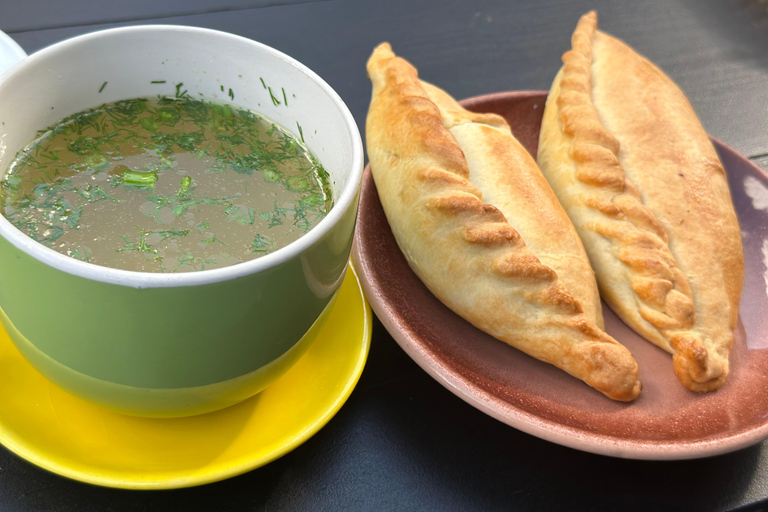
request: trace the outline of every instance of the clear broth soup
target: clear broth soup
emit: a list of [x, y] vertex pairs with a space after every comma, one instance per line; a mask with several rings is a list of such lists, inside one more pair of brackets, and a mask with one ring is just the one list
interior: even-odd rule
[[297, 240], [327, 214], [333, 204], [327, 172], [301, 141], [260, 114], [228, 105], [183, 96], [179, 98], [133, 99], [108, 104], [69, 117], [39, 133], [37, 138], [17, 154], [1, 184], [3, 214], [16, 227], [35, 240], [63, 254], [98, 265], [141, 272], [180, 272], [218, 268], [257, 258]]

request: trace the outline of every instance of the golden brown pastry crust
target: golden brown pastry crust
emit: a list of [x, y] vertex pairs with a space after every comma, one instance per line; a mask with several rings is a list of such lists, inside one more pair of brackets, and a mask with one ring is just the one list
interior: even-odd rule
[[728, 354], [732, 344], [743, 275], [743, 261], [740, 233], [723, 169], [712, 146], [683, 93], [665, 74], [622, 42], [597, 30], [597, 15], [593, 11], [580, 19], [572, 38], [572, 49], [563, 55], [563, 67], [554, 81], [546, 106], [540, 137], [538, 163], [580, 233], [595, 269], [603, 298], [628, 325], [647, 339], [674, 355], [674, 370], [680, 381], [693, 391], [710, 391], [722, 385], [729, 371]]
[[422, 80], [421, 85], [426, 95], [439, 109], [445, 128], [452, 134], [465, 155], [470, 173], [469, 179], [481, 192], [483, 201], [498, 208], [512, 228], [520, 234], [529, 250], [546, 266], [554, 270], [561, 282], [581, 306], [587, 318], [603, 329], [602, 307], [594, 274], [582, 243], [565, 212], [530, 154], [514, 137], [504, 119], [498, 115], [475, 113], [466, 110], [444, 91]]
[[[445, 125], [475, 124], [469, 138], [485, 139], [493, 147], [498, 133], [508, 133], [503, 144], [517, 144], [502, 119], [497, 116], [465, 113], [453, 100], [446, 102], [441, 90], [419, 83], [415, 68], [393, 54], [389, 45], [384, 42], [374, 50], [367, 67], [374, 88], [366, 125], [367, 150], [380, 199], [396, 240], [412, 269], [434, 294], [451, 309], [480, 329], [537, 358], [555, 365], [614, 399], [625, 401], [634, 399], [640, 391], [637, 365], [630, 353], [585, 316], [580, 304], [559, 280], [555, 271], [540, 262], [498, 208], [483, 201], [481, 191], [470, 180], [470, 168], [460, 145]], [[442, 112], [430, 96], [444, 107]], [[510, 155], [503, 150], [501, 159]], [[487, 130], [496, 130], [489, 138]]]

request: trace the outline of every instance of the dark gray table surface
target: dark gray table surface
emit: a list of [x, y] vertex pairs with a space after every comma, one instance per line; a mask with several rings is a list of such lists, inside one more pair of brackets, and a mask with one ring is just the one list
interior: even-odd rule
[[[299, 448], [271, 464], [230, 480], [194, 488], [170, 491], [137, 492], [99, 488], [52, 475], [0, 448], [0, 511], [335, 510], [707, 510], [768, 509], [768, 441], [731, 454], [694, 461], [655, 462], [622, 460], [579, 452], [526, 435], [479, 412], [442, 387], [414, 364], [376, 321], [368, 364], [349, 401], [325, 428]], [[592, 7], [600, 11], [601, 28], [625, 40], [664, 69], [687, 94], [708, 132], [768, 170], [768, 0], [529, 1], [389, 0], [142, 0], [123, 2], [96, 0], [4, 0], [0, 25], [29, 53], [70, 36], [113, 26], [152, 23], [186, 24], [227, 31], [266, 43], [300, 60], [324, 78], [345, 99], [362, 131], [371, 89], [363, 67], [372, 48], [384, 39], [419, 68], [421, 76], [460, 98], [507, 90], [548, 89], [578, 17]]]

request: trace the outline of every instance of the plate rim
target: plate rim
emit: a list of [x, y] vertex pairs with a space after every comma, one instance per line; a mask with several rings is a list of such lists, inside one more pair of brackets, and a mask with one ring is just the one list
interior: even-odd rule
[[[326, 425], [340, 410], [356, 387], [361, 376], [369, 355], [372, 335], [372, 310], [364, 292], [359, 272], [350, 258], [346, 279], [352, 279], [355, 293], [355, 307], [361, 307], [363, 317], [360, 340], [355, 342], [358, 352], [349, 372], [343, 375], [346, 380], [345, 385], [329, 406], [308, 420], [296, 425], [293, 436], [286, 436], [287, 442], [280, 443], [279, 447], [260, 456], [243, 460], [240, 456], [231, 459], [234, 464], [220, 465], [219, 469], [192, 476], [147, 479], [117, 478], [113, 476], [99, 474], [98, 470], [90, 472], [75, 468], [53, 457], [47, 457], [31, 443], [19, 442], [0, 421], [0, 443], [13, 454], [49, 472], [74, 480], [103, 487], [136, 490], [168, 490], [192, 487], [220, 481], [243, 474], [263, 466], [289, 453], [307, 441]], [[35, 371], [30, 364], [29, 371]], [[207, 413], [215, 416], [217, 412]]]
[[[732, 452], [754, 445], [768, 437], [768, 419], [761, 425], [742, 432], [686, 442], [655, 441], [649, 440], [633, 442], [602, 434], [593, 434], [572, 428], [552, 420], [547, 420], [504, 401], [479, 387], [471, 381], [450, 370], [453, 364], [430, 353], [404, 332], [389, 313], [395, 309], [383, 300], [374, 288], [366, 272], [365, 258], [361, 258], [361, 237], [357, 236], [352, 250], [355, 260], [361, 262], [359, 266], [362, 285], [373, 310], [389, 334], [408, 355], [417, 364], [444, 387], [469, 404], [503, 423], [544, 440], [581, 451], [619, 458], [638, 460], [687, 460], [714, 456]], [[528, 98], [547, 97], [548, 90], [522, 90], [518, 91], [503, 91], [475, 96], [459, 100], [465, 106], [480, 100], [515, 98]], [[718, 139], [708, 135], [718, 150], [722, 149], [745, 161], [768, 181], [768, 174], [746, 157]], [[372, 180], [369, 161], [363, 175], [363, 187]]]

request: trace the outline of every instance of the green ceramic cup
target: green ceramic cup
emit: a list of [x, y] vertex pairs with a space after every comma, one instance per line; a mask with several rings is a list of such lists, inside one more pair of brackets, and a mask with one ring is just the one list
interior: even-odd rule
[[87, 400], [130, 414], [155, 417], [173, 417], [204, 413], [226, 407], [254, 395], [280, 376], [301, 356], [328, 311], [346, 271], [354, 230], [363, 159], [362, 143], [354, 119], [338, 95], [317, 75], [295, 60], [267, 46], [242, 37], [205, 29], [175, 26], [140, 26], [95, 32], [58, 43], [22, 60], [0, 77], [0, 166], [5, 172], [14, 156], [40, 130], [71, 114], [111, 101], [162, 94], [173, 95], [180, 82], [190, 95], [229, 100], [231, 89], [236, 105], [258, 111], [303, 139], [331, 176], [335, 203], [330, 213], [300, 240], [258, 259], [224, 268], [179, 274], [151, 274], [112, 269], [78, 261], [33, 241], [0, 216], [0, 320], [19, 350], [35, 368], [60, 387]]

